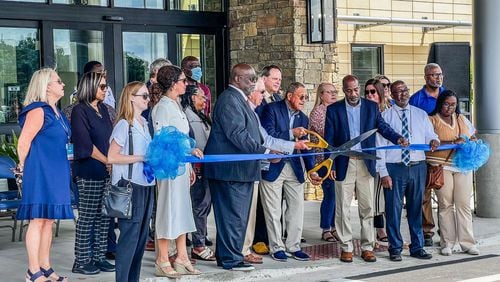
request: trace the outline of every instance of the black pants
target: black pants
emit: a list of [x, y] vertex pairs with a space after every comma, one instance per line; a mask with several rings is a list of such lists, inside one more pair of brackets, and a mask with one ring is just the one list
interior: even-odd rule
[[140, 281], [141, 264], [149, 231], [149, 221], [151, 216], [154, 199], [154, 186], [142, 186], [134, 184], [132, 198], [133, 213], [131, 219], [118, 219], [118, 226], [120, 233], [118, 240], [116, 251], [116, 282], [126, 281], [131, 282]]
[[205, 247], [205, 239], [207, 235], [207, 218], [210, 212], [212, 203], [208, 181], [206, 178], [201, 175], [197, 177], [195, 184], [191, 188], [192, 209], [196, 228], [196, 231], [192, 233], [192, 239], [194, 247]]

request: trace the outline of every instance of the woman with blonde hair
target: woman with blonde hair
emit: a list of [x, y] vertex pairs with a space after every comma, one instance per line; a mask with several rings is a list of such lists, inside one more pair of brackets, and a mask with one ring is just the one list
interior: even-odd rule
[[133, 213], [131, 219], [118, 219], [118, 226], [120, 233], [116, 251], [116, 281], [127, 281], [132, 282], [140, 280], [141, 262], [144, 252], [149, 230], [149, 220], [151, 216], [154, 197], [154, 179], [147, 179], [143, 172], [144, 156], [151, 140], [146, 119], [140, 115], [147, 108], [150, 97], [147, 88], [144, 83], [135, 81], [127, 84], [121, 93], [118, 112], [117, 122], [111, 135], [110, 146], [108, 153], [108, 162], [112, 164], [112, 184], [116, 185], [121, 181], [130, 181], [133, 187], [132, 198]]
[[[320, 208], [320, 226], [322, 230], [321, 240], [332, 242], [340, 241], [335, 226], [335, 181], [328, 178], [323, 181], [322, 186], [324, 196]], [[332, 83], [321, 83], [318, 87], [316, 97], [315, 105], [310, 114], [309, 121], [309, 129], [318, 133], [322, 136], [324, 136], [324, 130], [326, 111], [328, 106], [336, 102], [338, 92]], [[316, 162], [318, 163], [323, 160], [323, 155], [316, 156]]]
[[102, 216], [102, 201], [104, 188], [109, 178], [110, 165], [106, 156], [109, 148], [109, 142], [113, 126], [109, 116], [107, 108], [103, 103], [107, 88], [105, 72], [88, 72], [83, 75], [78, 87], [77, 93], [78, 103], [73, 109], [71, 115], [71, 122], [73, 131], [72, 138], [74, 145], [74, 152], [73, 173], [76, 178], [79, 194], [78, 217], [76, 229], [75, 248], [75, 261], [71, 272], [89, 275], [97, 274], [101, 271], [108, 272], [113, 272], [116, 268], [105, 259], [105, 254], [107, 247], [107, 237], [110, 218]]
[[[193, 267], [187, 254], [186, 241], [186, 234], [196, 230], [191, 204], [190, 187], [194, 182], [196, 175], [188, 163], [186, 171], [172, 180], [166, 179], [158, 181], [158, 190], [156, 220], [155, 224], [156, 228], [157, 248], [158, 252], [155, 264], [156, 270], [154, 275], [172, 278], [177, 278], [182, 274], [197, 275], [202, 273]], [[188, 120], [179, 102], [179, 96], [184, 94], [186, 90], [186, 77], [179, 67], [170, 65], [161, 67], [157, 74], [157, 83], [153, 84], [152, 92], [162, 92], [162, 97], [152, 110], [152, 117], [154, 128], [156, 132], [165, 126], [172, 126], [186, 134], [190, 133]], [[175, 240], [177, 251], [177, 256], [172, 266], [169, 261], [168, 248], [169, 240]], [[200, 158], [204, 155], [200, 149], [196, 148], [191, 153]]]
[[24, 103], [24, 108], [19, 116], [19, 122], [22, 129], [17, 148], [19, 159], [17, 172], [23, 174], [23, 194], [22, 201], [17, 211], [17, 219], [30, 220], [25, 240], [28, 256], [28, 270], [26, 274], [26, 281], [64, 281], [68, 278], [57, 275], [51, 267], [50, 258], [50, 252], [52, 240], [52, 226], [55, 219], [70, 219], [74, 217], [70, 201], [70, 167], [69, 162], [70, 152], [66, 149], [70, 144], [71, 129], [68, 121], [57, 107], [57, 103], [64, 95], [64, 84], [56, 72], [48, 67], [35, 72], [32, 76]]

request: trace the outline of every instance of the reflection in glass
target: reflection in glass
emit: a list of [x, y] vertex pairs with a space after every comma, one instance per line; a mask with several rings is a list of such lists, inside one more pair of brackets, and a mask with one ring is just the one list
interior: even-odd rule
[[107, 7], [108, 5], [108, 0], [53, 0], [52, 3], [59, 4], [81, 5], [83, 6], [87, 5], [92, 6], [103, 6]]
[[216, 72], [215, 41], [215, 35], [191, 34], [178, 34], [177, 38], [178, 42], [178, 51], [179, 49], [178, 59], [179, 63], [185, 56], [194, 56], [200, 58], [200, 61], [203, 74], [201, 82], [210, 88], [212, 95], [212, 100], [211, 104], [214, 105], [215, 101], [215, 93], [218, 93], [216, 87]]
[[151, 62], [158, 58], [168, 58], [168, 37], [166, 33], [133, 32], [123, 32], [123, 50], [124, 78], [126, 82], [139, 81], [146, 82], [149, 78], [149, 66]]
[[310, 17], [309, 21], [310, 35], [310, 41], [313, 42], [320, 42], [322, 39], [322, 20], [321, 1], [317, 0], [313, 0], [315, 1], [310, 1]]
[[383, 73], [381, 66], [382, 54], [382, 48], [378, 46], [352, 46], [352, 73], [358, 77], [360, 81], [366, 81], [371, 78], [378, 74]]
[[0, 124], [5, 123], [16, 123], [18, 119], [18, 114], [25, 97], [29, 82], [33, 73], [40, 68], [40, 46], [38, 30], [35, 28], [14, 28], [0, 27]]
[[221, 12], [223, 11], [222, 4], [222, 0], [169, 0], [170, 9], [174, 10], [195, 11], [202, 11]]
[[103, 33], [102, 31], [84, 30], [54, 29], [54, 48], [55, 60], [57, 64], [57, 71], [62, 80], [65, 84], [65, 95], [61, 100], [61, 109], [70, 104], [73, 98], [72, 95], [76, 90], [79, 77], [82, 75], [84, 66], [87, 62], [95, 60], [104, 63]]
[[164, 9], [164, 0], [115, 0], [114, 3], [115, 7], [120, 7], [139, 8], [160, 9]]
[[331, 42], [335, 41], [335, 18], [334, 20], [335, 6], [334, 1], [329, 1], [327, 0], [323, 2], [324, 4], [323, 8], [324, 24], [324, 36], [323, 41], [327, 42]]

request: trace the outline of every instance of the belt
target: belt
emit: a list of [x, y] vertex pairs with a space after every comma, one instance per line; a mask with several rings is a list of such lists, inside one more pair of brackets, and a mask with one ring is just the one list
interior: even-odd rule
[[405, 164], [401, 162], [399, 163], [395, 163], [395, 164], [403, 166], [405, 166], [409, 167], [419, 165], [423, 163], [424, 162], [426, 161], [410, 161], [408, 165], [405, 165]]

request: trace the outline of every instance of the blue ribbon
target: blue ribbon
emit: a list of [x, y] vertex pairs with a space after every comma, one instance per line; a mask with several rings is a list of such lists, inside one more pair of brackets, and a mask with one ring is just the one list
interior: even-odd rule
[[[213, 155], [204, 155], [203, 160], [193, 156], [186, 156], [184, 162], [195, 163], [223, 162], [238, 161], [250, 161], [254, 160], [275, 159], [291, 158], [296, 157], [310, 156], [323, 155], [327, 155], [334, 152], [318, 152], [314, 153], [287, 154], [235, 154]], [[374, 147], [361, 149], [364, 151], [389, 150], [399, 150], [405, 147], [398, 145], [389, 145], [391, 146]], [[427, 144], [412, 144], [405, 148], [407, 149], [417, 151], [430, 151], [430, 146]], [[440, 145], [436, 150], [443, 150], [456, 149], [461, 145], [454, 144]]]

